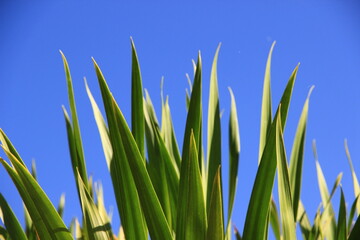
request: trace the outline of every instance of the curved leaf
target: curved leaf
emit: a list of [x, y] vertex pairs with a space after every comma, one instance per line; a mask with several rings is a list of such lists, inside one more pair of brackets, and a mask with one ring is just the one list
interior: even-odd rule
[[260, 163], [253, 186], [252, 192], [247, 212], [243, 234], [243, 240], [262, 240], [265, 235], [265, 232], [267, 228], [268, 220], [268, 214], [275, 174], [276, 168], [276, 136], [278, 129], [277, 130], [278, 125], [277, 122], [280, 118], [280, 105], [271, 126], [269, 134]]
[[2, 212], [3, 220], [4, 223], [7, 231], [11, 239], [22, 240], [27, 240], [27, 238], [18, 220], [2, 194], [0, 192], [0, 211]]

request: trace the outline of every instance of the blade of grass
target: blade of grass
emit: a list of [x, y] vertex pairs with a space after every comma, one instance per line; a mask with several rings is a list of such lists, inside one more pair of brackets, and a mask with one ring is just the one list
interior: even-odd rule
[[339, 211], [338, 220], [337, 230], [336, 237], [337, 240], [346, 240], [347, 238], [346, 218], [346, 205], [344, 195], [342, 188], [341, 189], [341, 195]]
[[174, 160], [175, 160], [178, 169], [182, 168], [181, 167], [181, 158], [175, 132], [172, 121], [170, 109], [169, 104], [168, 97], [167, 97], [165, 102], [162, 106], [162, 123], [161, 127], [162, 136], [163, 136], [166, 147]]
[[[353, 185], [355, 198], [359, 196], [360, 194], [360, 188], [356, 173], [355, 172], [351, 158], [350, 153], [347, 142], [347, 139], [345, 139], [344, 142], [346, 155], [347, 157], [351, 172], [353, 181]], [[359, 217], [360, 211], [360, 202], [359, 200], [356, 206], [358, 214]]]
[[[4, 160], [0, 157], [0, 161], [8, 173], [16, 187], [26, 207], [25, 210], [25, 216], [30, 218], [29, 220], [25, 217], [26, 222], [26, 235], [29, 236], [34, 236], [32, 237], [38, 236], [50, 238], [51, 237], [37, 209], [28, 192], [21, 179], [17, 173], [15, 169], [14, 169]], [[37, 232], [35, 232], [33, 227], [37, 227]], [[35, 221], [33, 222], [31, 218]]]
[[270, 223], [272, 228], [276, 239], [279, 240], [281, 239], [281, 233], [280, 224], [277, 207], [276, 208], [276, 204], [273, 198], [271, 199], [270, 212]]
[[63, 218], [63, 216], [65, 205], [65, 195], [63, 192], [63, 195], [62, 193], [58, 204], [57, 211], [60, 217]]
[[[221, 45], [219, 44], [216, 51], [213, 62], [212, 67], [210, 81], [210, 85], [208, 105], [208, 113], [207, 136], [207, 190], [208, 188], [207, 195], [206, 203], [207, 209], [207, 213], [209, 213], [210, 208], [210, 202], [213, 186], [215, 174], [217, 173], [218, 169], [221, 164], [221, 135], [220, 116], [219, 95], [218, 90], [217, 69], [217, 65], [218, 57]], [[220, 171], [220, 189], [222, 185], [222, 176]], [[222, 190], [219, 191], [222, 192]]]
[[312, 228], [308, 217], [304, 207], [301, 201], [301, 199], [299, 202], [297, 218], [297, 222], [299, 222], [300, 229], [302, 233], [303, 239], [309, 239], [310, 237], [311, 232]]
[[145, 136], [144, 124], [143, 99], [143, 94], [142, 81], [139, 63], [134, 43], [133, 39], [131, 37], [132, 57], [132, 80], [131, 109], [132, 118], [131, 119], [132, 133], [135, 139], [138, 146], [140, 152], [144, 160], [145, 160], [144, 140]]
[[277, 124], [276, 141], [276, 155], [277, 159], [278, 179], [278, 188], [280, 207], [280, 212], [282, 225], [283, 239], [296, 239], [295, 226], [295, 221], [292, 204], [292, 198], [291, 193], [289, 176], [287, 162], [286, 158], [286, 154], [283, 137], [281, 123], [281, 119], [278, 118]]
[[137, 188], [135, 182], [129, 163], [127, 153], [126, 153], [122, 142], [122, 138], [115, 114], [112, 95], [107, 85], [104, 77], [99, 67], [93, 58], [94, 65], [98, 79], [108, 123], [110, 140], [113, 152], [113, 156], [110, 162], [110, 172], [113, 184], [114, 191], [123, 228], [125, 233], [126, 239], [143, 240], [147, 239], [147, 232], [146, 225], [144, 221], [143, 215]]
[[260, 163], [253, 186], [252, 192], [247, 212], [243, 234], [243, 240], [259, 240], [264, 238], [268, 222], [268, 214], [275, 174], [276, 168], [276, 142], [277, 122], [280, 117], [280, 105], [271, 126], [269, 134]]
[[150, 236], [153, 239], [173, 239], [168, 223], [165, 216], [160, 204], [159, 200], [156, 194], [147, 171], [143, 160], [138, 149], [135, 141], [128, 127], [124, 117], [121, 112], [114, 99], [112, 99], [113, 106], [113, 110], [117, 121], [117, 125], [120, 131], [122, 143], [124, 147], [128, 160], [137, 188], [139, 192], [139, 196], [144, 215], [149, 228]]
[[358, 217], [353, 228], [352, 229], [348, 238], [348, 240], [357, 240], [360, 235], [360, 217]]
[[109, 135], [109, 131], [103, 116], [92, 94], [86, 81], [86, 79], [84, 79], [85, 81], [85, 85], [88, 96], [91, 103], [92, 108], [100, 136], [103, 149], [108, 168], [110, 171], [110, 166], [111, 160], [113, 157], [113, 150], [111, 144]]
[[223, 213], [222, 195], [221, 186], [221, 170], [220, 166], [219, 166], [216, 174], [214, 180], [210, 203], [209, 202], [208, 222], [207, 235], [206, 239], [209, 240], [224, 240]]
[[351, 206], [351, 209], [349, 215], [347, 229], [348, 234], [351, 230], [351, 226], [352, 227], [354, 222], [353, 221], [354, 216], [355, 214], [357, 203], [359, 200], [359, 195], [354, 201]]
[[[198, 163], [201, 172], [202, 160], [202, 156], [201, 152], [202, 146], [201, 140], [202, 116], [201, 92], [202, 86], [202, 66], [200, 52], [198, 58], [194, 80], [189, 107], [186, 123], [184, 138], [183, 144], [182, 157], [182, 162], [189, 154], [189, 147], [190, 143], [189, 139], [192, 131], [193, 132], [196, 144], [196, 148], [199, 150], [198, 157]], [[181, 175], [184, 175], [183, 171], [181, 167]]]
[[[119, 135], [114, 142], [124, 150], [126, 155], [125, 161], [130, 167], [130, 174], [132, 174], [136, 187], [143, 212], [148, 225], [151, 239], [172, 239], [173, 237], [170, 230], [165, 216], [146, 169], [145, 162], [142, 158], [136, 143], [123, 115], [116, 103], [110, 92], [103, 76], [96, 62], [94, 62], [103, 98], [105, 108], [107, 112], [109, 124], [110, 134], [111, 136], [111, 126], [115, 127]], [[135, 224], [139, 225], [139, 221]]]
[[320, 164], [317, 157], [315, 140], [314, 142], [313, 140], [313, 149], [315, 157], [316, 163], [316, 167], [318, 179], [318, 183], [323, 205], [324, 211], [321, 218], [321, 227], [325, 229], [323, 231], [325, 235], [325, 236], [328, 240], [332, 240], [336, 239], [336, 227], [335, 216], [333, 208], [330, 199], [330, 197], [328, 189], [325, 178], [322, 171]]
[[230, 224], [232, 213], [235, 196], [237, 184], [238, 168], [239, 163], [240, 145], [240, 138], [238, 121], [236, 103], [235, 98], [230, 87], [229, 89], [231, 100], [231, 106], [229, 122], [229, 180], [229, 188], [228, 207], [228, 211], [227, 228], [231, 228]]
[[259, 150], [259, 159], [258, 161], [260, 162], [266, 143], [267, 136], [272, 122], [272, 113], [271, 86], [271, 63], [272, 53], [276, 42], [273, 42], [269, 52], [266, 67], [263, 86], [262, 106], [261, 115], [260, 137]]
[[12, 169], [4, 160], [0, 159], [1, 162], [8, 172], [13, 180], [26, 205], [37, 231], [38, 231], [40, 238], [49, 239], [72, 239], [69, 231], [49, 199], [36, 181], [28, 170], [11, 153], [4, 149], [5, 153], [9, 158], [15, 169]]
[[18, 220], [2, 194], [0, 192], [0, 210], [2, 214], [4, 224], [7, 232], [11, 238], [11, 239], [22, 240], [27, 240], [27, 238]]
[[285, 89], [282, 97], [280, 101], [282, 106], [281, 111], [281, 121], [283, 133], [286, 125], [286, 121], [290, 104], [292, 93], [298, 70], [299, 66], [299, 64], [298, 64], [293, 71], [288, 81], [287, 85]]
[[9, 152], [13, 154], [21, 163], [21, 164], [25, 166], [25, 164], [15, 148], [10, 140], [2, 129], [0, 127], [0, 141], [3, 147], [4, 148]]
[[[145, 116], [146, 130], [147, 134], [149, 134], [152, 136], [147, 136], [147, 139], [152, 138], [150, 141], [152, 141], [152, 150], [148, 152], [148, 156], [149, 160], [148, 169], [152, 171], [152, 175], [154, 175], [152, 179], [156, 176], [157, 185], [154, 186], [167, 219], [170, 227], [176, 226], [176, 212], [178, 196], [179, 186], [179, 173], [176, 162], [172, 160], [170, 155], [161, 136], [160, 130], [156, 119], [154, 114], [150, 113], [154, 111], [151, 101], [145, 101], [145, 105], [148, 107], [144, 109]], [[149, 96], [147, 94], [147, 99], [150, 100]]]
[[304, 156], [304, 150], [306, 135], [306, 129], [308, 116], [310, 95], [314, 88], [314, 86], [312, 86], [309, 91], [308, 96], [304, 104], [302, 112], [299, 120], [298, 125], [294, 139], [291, 153], [290, 162], [290, 172], [291, 193], [293, 202], [292, 205], [293, 205], [294, 219], [297, 219], [297, 215], [299, 206], [300, 196], [301, 192], [302, 168]]
[[[77, 114], [74, 94], [71, 75], [68, 63], [64, 54], [60, 51], [62, 58], [64, 66], [68, 91], [69, 102], [72, 121], [70, 124], [72, 132], [72, 137], [74, 144], [75, 149], [69, 151], [75, 151], [76, 154], [72, 154], [71, 157], [74, 157], [73, 161], [78, 169], [81, 177], [86, 186], [88, 186], [88, 180], [86, 167], [83, 149], [80, 131]], [[74, 175], [75, 179], [77, 179], [76, 175], [74, 169]]]
[[176, 238], [177, 240], [196, 239], [200, 240], [205, 239], [206, 235], [207, 222], [202, 182], [200, 170], [198, 162], [198, 154], [197, 145], [193, 131], [191, 131], [188, 154], [183, 157], [181, 171], [179, 189], [178, 212], [177, 219]]
[[89, 240], [108, 239], [110, 240], [113, 239], [113, 235], [112, 235], [110, 222], [105, 219], [103, 219], [91, 196], [83, 182], [82, 182], [80, 174], [78, 172], [78, 180], [80, 184], [79, 188], [80, 192], [80, 197], [82, 208], [84, 218], [86, 222], [86, 229], [88, 232]]

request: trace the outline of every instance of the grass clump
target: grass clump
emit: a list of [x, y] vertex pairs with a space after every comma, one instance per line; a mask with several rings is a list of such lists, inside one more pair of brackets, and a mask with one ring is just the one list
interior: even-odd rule
[[[216, 50], [211, 71], [207, 123], [207, 151], [203, 152], [202, 79], [202, 63], [200, 53], [195, 65], [195, 74], [186, 101], [188, 109], [182, 147], [180, 151], [173, 126], [168, 98], [162, 100], [161, 125], [158, 120], [149, 94], [143, 90], [139, 64], [134, 44], [131, 39], [132, 58], [131, 93], [131, 130], [110, 90], [97, 62], [92, 59], [101, 92], [105, 114], [103, 115], [86, 82], [85, 85], [100, 135], [105, 158], [111, 177], [121, 223], [120, 231], [112, 229], [110, 217], [104, 208], [102, 186], [95, 187], [87, 172], [69, 65], [62, 52], [70, 106], [70, 113], [63, 107], [73, 172], [82, 211], [80, 220], [74, 219], [68, 228], [62, 219], [64, 197], [56, 209], [36, 180], [35, 170], [30, 172], [4, 131], [0, 131], [2, 147], [10, 163], [1, 158], [1, 162], [16, 186], [24, 203], [26, 214], [26, 225], [23, 229], [4, 197], [0, 194], [0, 203], [3, 224], [0, 228], [0, 238], [17, 240], [28, 239], [114, 239], [141, 240], [152, 239], [166, 240], [170, 239], [185, 240], [229, 240], [233, 238], [248, 240], [260, 240], [267, 239], [270, 225], [276, 239], [296, 239], [296, 229], [298, 225], [304, 239], [359, 239], [360, 220], [352, 221], [360, 212], [359, 194], [360, 189], [347, 146], [346, 150], [354, 182], [355, 199], [348, 216], [343, 192], [340, 186], [341, 174], [337, 179], [330, 193], [318, 160], [316, 166], [322, 201], [312, 225], [301, 201], [301, 184], [306, 130], [311, 88], [300, 116], [290, 157], [286, 154], [283, 136], [298, 67], [297, 65], [290, 77], [273, 117], [270, 84], [271, 59], [274, 43], [271, 48], [266, 65], [263, 93], [258, 167], [248, 207], [243, 231], [232, 230], [233, 224], [231, 220], [236, 192], [240, 150], [240, 139], [235, 98], [230, 87], [231, 105], [228, 128], [229, 148], [229, 169], [228, 178], [224, 182], [221, 170], [222, 160], [220, 113], [217, 74], [217, 63], [220, 47]], [[335, 214], [331, 200], [334, 193], [339, 187], [341, 192], [339, 212]], [[276, 175], [279, 200], [278, 206], [273, 199], [275, 179]], [[227, 183], [229, 191], [228, 202], [224, 203], [223, 182]], [[227, 207], [227, 218], [224, 218], [224, 207]]]

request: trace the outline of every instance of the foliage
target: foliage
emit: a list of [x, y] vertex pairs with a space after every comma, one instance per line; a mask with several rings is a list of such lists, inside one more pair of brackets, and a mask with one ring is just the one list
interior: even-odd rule
[[[161, 123], [159, 123], [149, 94], [143, 90], [140, 68], [134, 44], [131, 39], [132, 58], [131, 117], [131, 130], [108, 86], [98, 64], [92, 59], [101, 92], [105, 113], [104, 117], [85, 80], [86, 88], [100, 135], [106, 161], [112, 181], [122, 226], [117, 236], [111, 226], [111, 217], [104, 207], [102, 185], [94, 185], [87, 172], [69, 65], [62, 52], [70, 106], [70, 114], [63, 107], [73, 172], [82, 209], [81, 221], [74, 219], [68, 228], [62, 220], [65, 200], [62, 196], [57, 210], [36, 181], [35, 165], [29, 170], [5, 133], [0, 131], [2, 147], [10, 163], [0, 157], [1, 163], [9, 174], [23, 200], [26, 217], [26, 225], [23, 229], [4, 197], [0, 195], [1, 218], [4, 224], [0, 228], [0, 239], [126, 239], [130, 240], [163, 239], [229, 240], [233, 238], [248, 240], [267, 239], [270, 225], [277, 239], [296, 239], [296, 228], [299, 227], [304, 239], [358, 239], [360, 227], [359, 185], [346, 142], [345, 146], [353, 178], [355, 198], [348, 216], [342, 188], [339, 211], [336, 219], [331, 200], [341, 181], [342, 173], [336, 180], [330, 194], [314, 147], [319, 187], [322, 201], [312, 225], [301, 201], [301, 182], [308, 111], [311, 88], [299, 119], [290, 158], [286, 154], [283, 134], [285, 127], [298, 67], [293, 70], [273, 118], [270, 75], [272, 53], [275, 43], [271, 47], [266, 66], [263, 93], [259, 153], [259, 164], [253, 187], [242, 233], [235, 227], [233, 236], [231, 219], [237, 184], [240, 148], [240, 139], [235, 98], [230, 87], [231, 105], [228, 133], [229, 145], [228, 202], [224, 203], [222, 170], [221, 121], [217, 74], [217, 64], [220, 46], [216, 50], [211, 72], [207, 122], [207, 152], [203, 151], [202, 80], [202, 63], [200, 53], [194, 68], [194, 77], [186, 101], [188, 110], [182, 148], [180, 152], [172, 120], [168, 98], [162, 100]], [[273, 199], [275, 175], [278, 183], [279, 209]], [[224, 217], [225, 205], [229, 214]], [[356, 214], [357, 219], [355, 225], [353, 219]]]

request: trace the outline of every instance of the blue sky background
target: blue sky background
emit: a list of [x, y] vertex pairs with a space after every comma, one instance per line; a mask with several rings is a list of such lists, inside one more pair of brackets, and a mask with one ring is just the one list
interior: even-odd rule
[[[105, 201], [107, 206], [116, 206], [111, 183], [102, 150], [99, 136], [83, 81], [85, 75], [98, 103], [101, 99], [91, 59], [92, 55], [100, 66], [125, 116], [130, 120], [130, 35], [134, 39], [138, 53], [143, 79], [143, 87], [148, 89], [158, 114], [160, 110], [160, 78], [165, 77], [164, 93], [170, 96], [170, 104], [179, 143], [182, 139], [186, 118], [185, 91], [188, 85], [185, 73], [193, 74], [191, 60], [195, 58], [199, 49], [203, 59], [204, 119], [207, 119], [207, 104], [210, 68], [217, 45], [222, 42], [218, 66], [218, 73], [221, 109], [225, 111], [222, 119], [223, 131], [223, 161], [224, 183], [227, 183], [227, 134], [230, 99], [227, 87], [231, 86], [236, 97], [241, 139], [239, 178], [233, 220], [234, 224], [242, 230], [257, 166], [262, 87], [266, 58], [272, 42], [277, 41], [273, 55], [272, 74], [273, 108], [277, 105], [290, 74], [297, 64], [301, 63], [293, 94], [285, 136], [286, 147], [289, 154], [300, 113], [310, 86], [315, 85], [310, 104], [303, 173], [302, 199], [312, 221], [320, 201], [314, 160], [311, 148], [312, 138], [317, 140], [319, 160], [330, 188], [339, 172], [344, 172], [342, 183], [348, 205], [354, 200], [350, 170], [346, 159], [343, 142], [347, 137], [356, 172], [360, 172], [360, 93], [360, 5], [355, 1], [260, 1], [256, 3], [228, 1], [224, 3], [217, 1], [206, 3], [195, 1], [181, 4], [159, 1], [151, 3], [125, 3], [86, 1], [71, 3], [65, 1], [39, 2], [2, 1], [0, 5], [0, 84], [1, 90], [0, 113], [0, 126], [14, 143], [28, 167], [33, 159], [37, 160], [38, 180], [53, 202], [57, 203], [61, 193], [66, 192], [65, 221], [68, 225], [74, 216], [81, 216], [70, 161], [64, 120], [61, 105], [68, 106], [65, 77], [59, 49], [63, 51], [69, 62], [73, 79], [79, 118], [88, 170], [96, 181], [101, 179], [105, 190]], [[0, 191], [8, 200], [18, 216], [22, 216], [22, 205], [16, 189], [4, 169], [0, 168]], [[114, 208], [114, 229], [119, 228], [119, 216]], [[337, 210], [339, 193], [334, 196], [334, 203]]]

